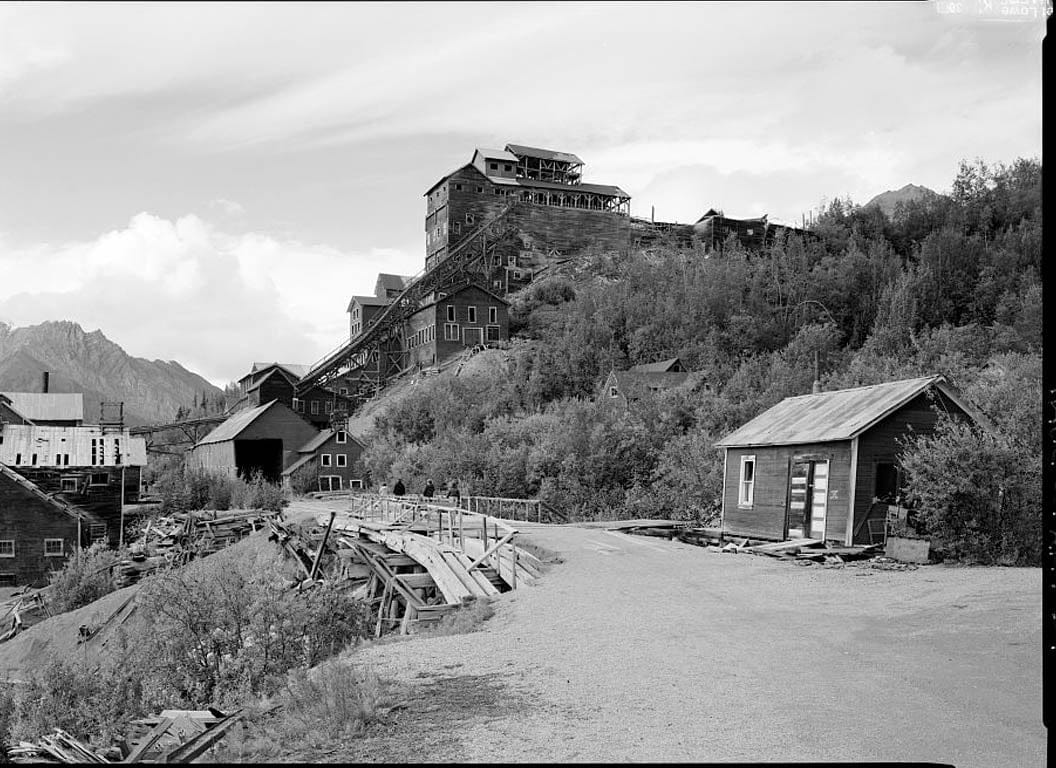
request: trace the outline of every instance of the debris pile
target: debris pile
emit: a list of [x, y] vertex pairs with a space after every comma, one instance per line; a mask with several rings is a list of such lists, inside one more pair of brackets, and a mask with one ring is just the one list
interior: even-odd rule
[[7, 600], [0, 604], [0, 642], [6, 641], [20, 632], [46, 618], [51, 615], [48, 609], [46, 596], [47, 588], [39, 589], [26, 588], [14, 594]]
[[62, 764], [151, 762], [186, 763], [198, 758], [227, 734], [233, 725], [241, 721], [241, 710], [226, 714], [216, 709], [202, 710], [166, 710], [153, 717], [133, 721], [133, 730], [127, 738], [108, 748], [100, 749], [86, 744], [59, 728], [33, 742], [23, 741], [5, 748], [7, 760], [12, 763], [58, 763]]

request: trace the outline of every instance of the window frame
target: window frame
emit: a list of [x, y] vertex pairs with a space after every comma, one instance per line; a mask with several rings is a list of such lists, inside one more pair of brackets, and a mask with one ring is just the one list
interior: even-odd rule
[[488, 306], [488, 323], [492, 325], [498, 325], [498, 308], [494, 306]]
[[476, 324], [477, 320], [476, 315], [476, 306], [469, 305], [471, 306], [467, 306], [467, 322], [471, 324]]
[[310, 401], [310, 415], [320, 415], [320, 404], [318, 400], [314, 399]]
[[461, 341], [461, 329], [459, 323], [444, 323], [444, 341]]
[[332, 459], [332, 454], [326, 453], [320, 455], [320, 466], [325, 467], [329, 467], [333, 466]]
[[336, 444], [347, 444], [347, 434], [343, 431], [338, 431], [335, 436]]
[[[754, 487], [756, 480], [757, 461], [755, 454], [745, 454], [740, 456], [738, 480], [738, 500], [737, 504], [738, 508], [750, 509], [754, 507]], [[750, 465], [751, 469], [750, 474], [750, 479], [745, 480], [745, 468]]]
[[339, 468], [343, 468], [349, 466], [347, 461], [348, 457], [346, 453], [338, 453], [334, 454], [335, 458], [335, 462], [334, 466]]
[[[12, 558], [16, 557], [15, 544], [16, 539], [4, 539], [0, 541], [0, 558]], [[4, 545], [10, 545], [10, 552], [5, 552], [3, 549]]]
[[[43, 557], [65, 557], [65, 540], [61, 538], [43, 538]], [[53, 545], [55, 542], [58, 542], [59, 548], [59, 552], [48, 552], [49, 543]]]

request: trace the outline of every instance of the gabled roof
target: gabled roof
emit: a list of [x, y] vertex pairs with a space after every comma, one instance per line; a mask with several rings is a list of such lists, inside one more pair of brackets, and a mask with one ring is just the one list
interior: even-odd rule
[[748, 422], [715, 444], [720, 447], [740, 447], [800, 444], [848, 440], [858, 436], [933, 386], [940, 391], [980, 425], [989, 426], [987, 419], [963, 400], [958, 392], [940, 375], [929, 376], [886, 383], [787, 398]]
[[298, 469], [314, 459], [314, 454], [308, 453], [300, 458], [281, 472], [282, 476], [286, 476], [291, 475]]
[[[304, 445], [297, 449], [297, 453], [314, 453], [335, 435], [335, 430], [327, 428], [323, 430]], [[345, 433], [349, 439], [362, 447], [362, 443], [358, 440], [346, 430]]]
[[310, 366], [305, 365], [271, 362], [253, 362], [250, 373], [247, 374], [239, 379], [240, 382], [272, 367], [277, 367], [283, 369], [295, 379], [300, 379], [307, 373]]
[[72, 420], [83, 420], [84, 416], [83, 399], [83, 393], [35, 393], [5, 392], [4, 394], [9, 400], [11, 408], [27, 419], [33, 422], [55, 420], [63, 421]]
[[583, 164], [582, 160], [574, 154], [557, 151], [514, 144], [506, 144], [506, 150], [519, 157], [526, 156], [555, 161], [577, 164]]
[[649, 390], [664, 390], [679, 386], [687, 381], [691, 374], [686, 372], [641, 371], [630, 370], [628, 371], [613, 371], [612, 374], [616, 381], [618, 389], [624, 396]]
[[502, 305], [509, 306], [509, 301], [491, 291], [476, 280], [469, 280], [446, 289], [442, 292], [434, 292], [426, 297], [414, 312], [416, 314], [440, 302], [456, 296], [463, 291], [470, 288], [476, 288], [489, 296]]
[[401, 291], [412, 281], [412, 277], [386, 273], [379, 273], [376, 285], [376, 290], [379, 285], [385, 290], [392, 290]]
[[633, 372], [647, 372], [651, 373], [656, 372], [662, 373], [677, 372], [683, 368], [680, 358], [676, 357], [666, 360], [652, 363], [635, 365], [629, 370]]
[[478, 154], [487, 159], [497, 159], [509, 162], [517, 162], [518, 157], [507, 150], [484, 148], [477, 147], [474, 153], [473, 160], [475, 160]]
[[279, 376], [284, 378], [291, 384], [295, 383], [298, 378], [291, 373], [287, 371], [281, 366], [277, 366], [267, 373], [258, 379], [250, 386], [246, 390], [247, 394], [257, 389], [266, 381], [274, 376]]
[[354, 303], [362, 306], [385, 306], [390, 303], [391, 299], [375, 296], [352, 296], [345, 312], [351, 312]]
[[222, 423], [215, 429], [198, 442], [195, 446], [217, 443], [235, 439], [243, 431], [268, 410], [280, 403], [276, 399], [263, 405], [236, 413]]

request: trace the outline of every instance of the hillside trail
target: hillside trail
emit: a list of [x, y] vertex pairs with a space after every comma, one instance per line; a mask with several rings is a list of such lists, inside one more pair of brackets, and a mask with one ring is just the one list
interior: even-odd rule
[[715, 552], [685, 544], [589, 528], [518, 523], [523, 538], [560, 556], [539, 582], [495, 599], [496, 614], [473, 633], [447, 636], [414, 636], [357, 648], [348, 658], [406, 686], [408, 709], [386, 735], [360, 740], [326, 760], [570, 761], [938, 761], [960, 766], [1040, 766], [1045, 764], [1045, 729], [1041, 722], [1041, 569], [925, 567], [910, 571], [798, 566], [766, 557]]

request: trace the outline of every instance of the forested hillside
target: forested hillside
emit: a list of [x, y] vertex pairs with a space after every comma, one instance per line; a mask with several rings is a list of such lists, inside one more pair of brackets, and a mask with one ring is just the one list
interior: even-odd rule
[[[719, 508], [723, 458], [713, 442], [784, 397], [810, 393], [817, 365], [822, 389], [835, 389], [942, 372], [996, 424], [991, 433], [949, 425], [935, 438], [906, 446], [908, 489], [930, 531], [953, 557], [990, 562], [1035, 562], [1040, 549], [1042, 230], [1040, 160], [1018, 159], [1009, 166], [962, 162], [949, 194], [899, 202], [889, 217], [881, 208], [836, 200], [804, 239], [795, 235], [761, 253], [746, 253], [731, 239], [721, 255], [668, 246], [626, 256], [585, 252], [572, 271], [536, 284], [515, 298], [511, 313], [516, 338], [507, 361], [471, 376], [425, 380], [376, 420], [365, 463], [375, 479], [402, 477], [413, 489], [428, 476], [440, 481], [457, 476], [474, 494], [538, 497], [550, 505], [583, 517], [637, 516], [713, 519]], [[595, 398], [608, 371], [675, 356], [702, 376], [682, 389], [657, 395], [623, 411]]]

